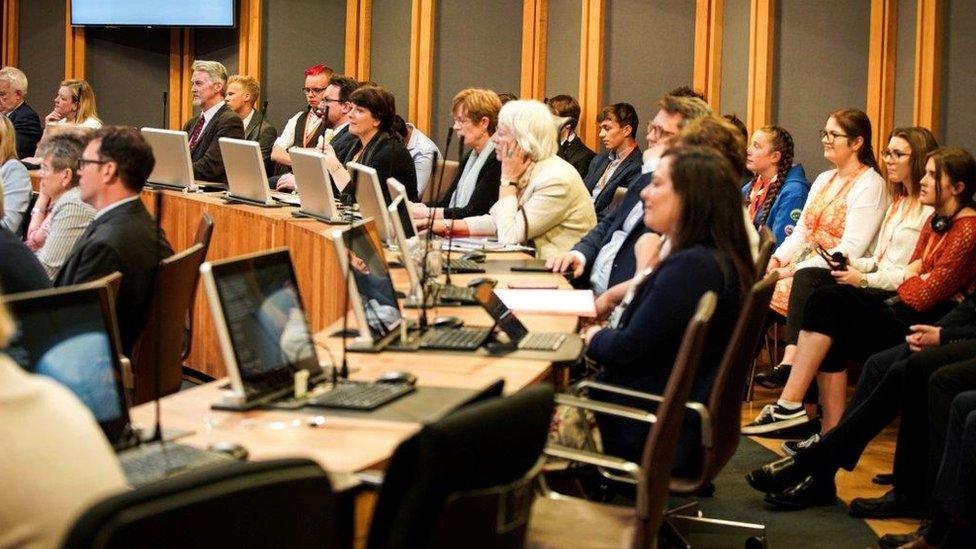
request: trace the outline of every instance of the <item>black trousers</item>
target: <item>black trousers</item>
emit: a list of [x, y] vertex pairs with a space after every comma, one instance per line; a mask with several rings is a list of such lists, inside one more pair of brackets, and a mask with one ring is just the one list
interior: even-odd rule
[[900, 495], [924, 502], [926, 491], [928, 449], [928, 380], [931, 375], [940, 369], [976, 355], [976, 341], [965, 341], [926, 349], [912, 354], [905, 343], [871, 356], [866, 363], [852, 399], [840, 423], [824, 436], [821, 443], [796, 456], [797, 461], [809, 468], [831, 473], [841, 467], [852, 471], [868, 443], [901, 413], [903, 418], [899, 429], [895, 463], [895, 488]]
[[786, 334], [785, 343], [789, 345], [796, 345], [801, 329], [806, 305], [808, 300], [815, 290], [823, 286], [837, 285], [828, 268], [811, 268], [798, 269], [794, 274], [790, 294], [786, 319]]
[[[953, 518], [972, 522], [976, 517], [976, 509], [973, 504], [976, 491], [976, 389], [955, 395], [948, 413], [949, 422], [942, 459], [932, 494], [933, 502], [945, 508]], [[976, 362], [969, 361], [970, 370], [976, 368]]]

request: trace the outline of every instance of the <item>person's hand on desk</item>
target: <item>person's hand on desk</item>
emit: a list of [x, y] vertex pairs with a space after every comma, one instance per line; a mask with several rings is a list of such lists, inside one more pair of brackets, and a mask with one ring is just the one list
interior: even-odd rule
[[470, 232], [466, 222], [462, 220], [442, 220], [433, 221], [431, 228], [432, 233], [442, 236], [450, 236], [452, 233], [454, 237], [466, 237], [470, 235]]
[[295, 179], [294, 175], [290, 172], [279, 177], [276, 187], [276, 191], [280, 191], [282, 192], [295, 190], [296, 186]]
[[546, 268], [551, 270], [555, 273], [561, 273], [571, 271], [574, 279], [580, 277], [583, 273], [584, 269], [584, 265], [580, 258], [576, 254], [570, 253], [565, 253], [551, 257], [546, 260]]

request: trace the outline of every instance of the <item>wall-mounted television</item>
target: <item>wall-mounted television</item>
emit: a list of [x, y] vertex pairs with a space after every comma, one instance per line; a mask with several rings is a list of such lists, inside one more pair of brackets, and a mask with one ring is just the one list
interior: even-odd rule
[[77, 26], [204, 27], [235, 27], [235, 0], [71, 0], [71, 24]]

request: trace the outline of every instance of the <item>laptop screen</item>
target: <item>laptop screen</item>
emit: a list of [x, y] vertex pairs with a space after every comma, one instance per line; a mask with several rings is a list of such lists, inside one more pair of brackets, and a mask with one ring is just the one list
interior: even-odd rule
[[294, 372], [300, 369], [308, 370], [312, 379], [322, 373], [315, 351], [288, 251], [280, 250], [228, 261], [212, 263], [210, 269], [236, 362], [247, 397], [254, 397], [293, 387]]
[[108, 314], [108, 291], [103, 287], [89, 287], [81, 289], [59, 289], [33, 293], [22, 299], [15, 297], [6, 302], [16, 322], [17, 330], [7, 351], [8, 355], [27, 371], [52, 378], [72, 391], [90, 410], [113, 445], [119, 442], [129, 422], [128, 413], [125, 403], [117, 350], [110, 334], [115, 328]]
[[383, 251], [377, 242], [366, 229], [366, 224], [358, 224], [343, 233], [343, 242], [348, 252], [352, 275], [363, 307], [363, 311], [373, 340], [378, 340], [398, 328], [402, 319], [397, 298]]

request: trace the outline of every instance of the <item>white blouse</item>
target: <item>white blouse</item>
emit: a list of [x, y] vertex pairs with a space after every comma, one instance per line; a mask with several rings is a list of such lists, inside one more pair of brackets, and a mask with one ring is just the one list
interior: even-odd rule
[[851, 266], [864, 274], [868, 287], [886, 290], [895, 290], [905, 280], [905, 269], [909, 262], [916, 246], [922, 226], [934, 211], [932, 207], [918, 204], [910, 205], [909, 200], [902, 197], [889, 208], [884, 220], [872, 255], [851, 260]]

